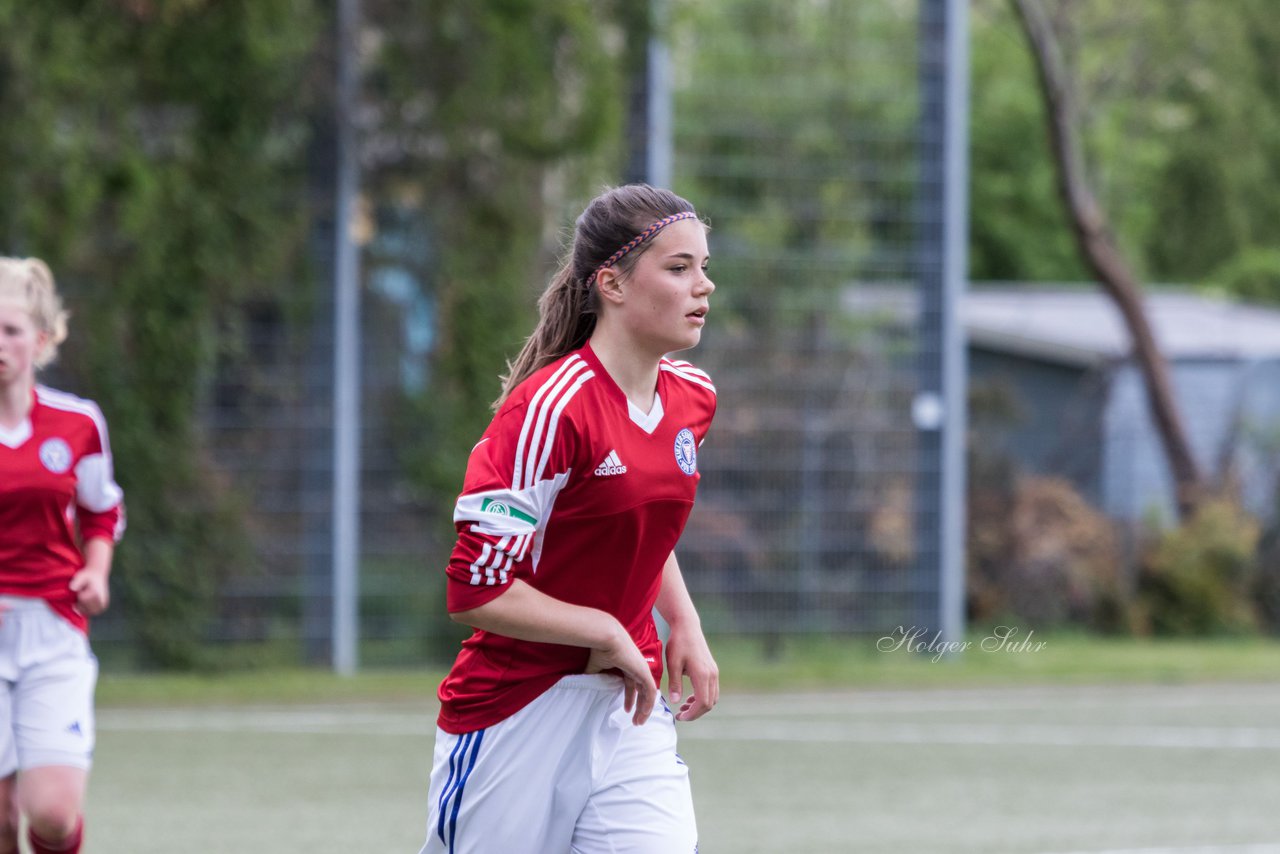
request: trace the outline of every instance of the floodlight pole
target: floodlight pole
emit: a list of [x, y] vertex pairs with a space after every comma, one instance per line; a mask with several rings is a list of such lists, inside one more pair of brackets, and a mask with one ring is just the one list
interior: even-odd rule
[[354, 231], [359, 175], [355, 115], [359, 94], [358, 45], [359, 0], [337, 0], [337, 81], [335, 97], [337, 160], [337, 182], [335, 206], [334, 343], [334, 439], [333, 484], [332, 667], [340, 675], [353, 675], [358, 667], [358, 644], [360, 461], [360, 347], [359, 250]]
[[646, 122], [647, 138], [645, 154], [645, 179], [650, 185], [663, 188], [671, 188], [673, 179], [673, 111], [670, 68], [670, 52], [666, 40], [667, 0], [650, 0], [651, 30], [647, 48], [647, 56], [645, 73], [647, 84]]
[[922, 521], [933, 518], [921, 543], [924, 554], [937, 554], [938, 603], [935, 616], [925, 615], [946, 642], [962, 641], [964, 636], [966, 483], [965, 438], [967, 418], [967, 350], [961, 312], [967, 278], [968, 180], [968, 0], [923, 0], [920, 8], [922, 136], [920, 209], [921, 279], [921, 336], [939, 343], [922, 349], [920, 368], [921, 384], [912, 409], [924, 457], [936, 460], [936, 475], [926, 470], [917, 481], [923, 492], [918, 500]]
[[967, 428], [967, 345], [961, 310], [967, 285], [969, 96], [968, 0], [945, 0], [945, 91], [943, 201], [943, 321], [942, 326], [944, 422], [942, 449], [942, 494], [940, 552], [941, 564], [940, 614], [939, 625], [945, 642], [962, 641], [965, 630], [965, 527], [967, 518], [965, 440]]
[[[632, 81], [634, 91], [628, 131], [633, 146], [626, 176], [627, 181], [642, 181], [656, 187], [671, 189], [673, 180], [673, 105], [670, 68], [670, 52], [666, 41], [668, 13], [666, 0], [647, 0], [648, 36], [643, 65]], [[669, 626], [655, 607], [652, 611], [658, 636], [665, 645], [669, 637]]]
[[668, 0], [646, 0], [644, 23], [636, 30], [637, 39], [642, 33], [645, 39], [643, 52], [636, 56], [637, 65], [631, 69], [629, 102], [626, 116], [627, 160], [623, 177], [628, 182], [644, 182], [656, 187], [671, 188], [673, 179], [673, 104], [671, 88], [670, 51], [666, 41], [668, 13]]

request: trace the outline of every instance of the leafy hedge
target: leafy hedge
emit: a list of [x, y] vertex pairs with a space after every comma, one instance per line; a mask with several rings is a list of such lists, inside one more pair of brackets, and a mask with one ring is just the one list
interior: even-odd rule
[[418, 222], [431, 251], [420, 273], [436, 309], [439, 341], [433, 352], [429, 387], [404, 399], [399, 443], [416, 489], [428, 500], [451, 502], [460, 488], [467, 455], [491, 416], [490, 405], [499, 392], [498, 376], [532, 330], [535, 301], [548, 277], [565, 223], [597, 189], [591, 177], [619, 173], [603, 165], [616, 158], [626, 89], [627, 31], [644, 26], [644, 4], [579, 0], [554, 3], [416, 0], [408, 4], [374, 2], [365, 7], [370, 25], [386, 38], [367, 59], [367, 97], [382, 106], [379, 133], [393, 152], [370, 159], [365, 178], [369, 193], [383, 205], [397, 205], [408, 220]]
[[0, 2], [0, 176], [0, 228], [6, 254], [43, 256], [53, 267], [73, 308], [72, 333], [58, 370], [69, 386], [100, 401], [111, 425], [118, 477], [126, 491], [131, 531], [119, 550], [114, 586], [138, 636], [142, 663], [184, 667], [200, 662], [201, 626], [209, 616], [215, 579], [244, 547], [238, 510], [216, 487], [201, 453], [195, 418], [199, 395], [216, 347], [215, 320], [237, 298], [296, 277], [305, 230], [297, 202], [302, 191], [307, 99], [297, 97], [319, 33], [317, 12], [307, 0], [102, 0], [73, 3], [20, 3]]

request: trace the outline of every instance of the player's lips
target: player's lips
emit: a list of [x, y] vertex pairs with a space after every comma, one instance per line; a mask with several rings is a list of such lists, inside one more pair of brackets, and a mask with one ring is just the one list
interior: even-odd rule
[[686, 317], [696, 325], [702, 326], [705, 322], [705, 317], [710, 307], [703, 306], [687, 314]]

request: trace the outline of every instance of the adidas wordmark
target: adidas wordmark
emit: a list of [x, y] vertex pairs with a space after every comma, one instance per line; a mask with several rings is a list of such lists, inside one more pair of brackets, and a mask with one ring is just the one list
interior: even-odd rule
[[594, 471], [595, 476], [608, 476], [625, 474], [627, 471], [627, 466], [623, 464], [617, 454], [616, 450], [611, 450], [605, 459]]

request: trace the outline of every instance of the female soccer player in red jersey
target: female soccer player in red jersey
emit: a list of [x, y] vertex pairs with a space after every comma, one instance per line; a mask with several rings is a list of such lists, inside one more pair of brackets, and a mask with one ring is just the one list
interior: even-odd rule
[[[706, 228], [687, 201], [666, 190], [630, 184], [602, 193], [578, 217], [570, 255], [541, 298], [539, 323], [507, 375], [494, 419], [472, 452], [454, 518], [459, 535], [448, 568], [447, 605], [452, 618], [475, 629], [439, 690], [441, 705], [429, 799], [428, 837], [422, 852], [461, 854], [694, 854], [697, 838], [687, 767], [676, 752], [675, 720], [694, 721], [717, 704], [719, 676], [673, 551], [693, 503], [698, 480], [697, 453], [715, 411], [715, 389], [705, 372], [666, 355], [697, 345], [715, 286], [708, 277]], [[659, 695], [664, 656], [652, 615], [654, 605], [671, 628], [665, 654], [671, 708]]]
[[83, 832], [82, 807], [94, 742], [93, 694], [98, 670], [86, 636], [88, 618], [104, 611], [109, 601], [108, 578], [115, 545], [123, 529], [122, 493], [114, 479], [105, 421], [94, 403], [35, 384], [36, 370], [51, 362], [66, 334], [66, 317], [47, 266], [37, 259], [0, 258], [0, 854], [18, 851], [19, 814], [27, 816], [29, 845], [34, 854], [79, 851]]

